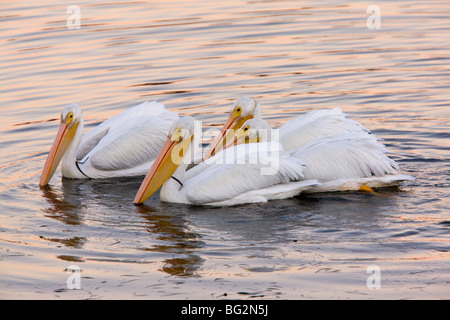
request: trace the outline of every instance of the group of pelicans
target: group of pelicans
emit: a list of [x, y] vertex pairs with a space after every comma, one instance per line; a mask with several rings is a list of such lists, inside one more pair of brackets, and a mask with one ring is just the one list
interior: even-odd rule
[[[146, 175], [134, 199], [135, 204], [143, 203], [160, 188], [160, 200], [167, 202], [220, 206], [261, 202], [292, 197], [303, 192], [318, 192], [352, 190], [369, 190], [375, 187], [395, 186], [406, 180], [414, 180], [411, 176], [399, 174], [397, 164], [387, 156], [385, 146], [368, 130], [358, 122], [348, 118], [339, 108], [311, 111], [286, 123], [277, 129], [276, 140], [267, 121], [263, 120], [261, 106], [253, 97], [242, 97], [235, 102], [227, 120], [216, 138], [206, 151], [201, 153], [200, 161], [194, 161], [193, 144], [195, 121], [191, 116], [180, 117], [157, 101], [141, 103], [105, 121], [83, 136], [84, 123], [81, 110], [77, 104], [68, 105], [61, 114], [60, 128], [49, 153], [42, 172], [39, 185], [46, 186], [60, 163], [63, 177], [80, 179]], [[276, 169], [264, 174], [262, 170], [272, 161], [276, 153]], [[253, 157], [258, 161], [244, 161]], [[224, 158], [235, 160], [224, 162]]]

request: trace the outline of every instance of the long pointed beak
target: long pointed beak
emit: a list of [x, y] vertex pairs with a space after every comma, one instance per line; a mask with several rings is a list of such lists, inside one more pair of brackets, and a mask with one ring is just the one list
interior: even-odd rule
[[60, 162], [70, 143], [75, 133], [78, 124], [76, 124], [70, 128], [66, 123], [61, 122], [60, 127], [57, 134], [46, 160], [40, 179], [39, 185], [44, 186], [48, 184]]
[[260, 141], [259, 137], [253, 138], [249, 138], [249, 137], [245, 135], [245, 133], [242, 128], [240, 129], [239, 129], [232, 139], [227, 140], [224, 149], [234, 146], [247, 143], [257, 143]]
[[229, 139], [227, 139], [225, 145], [223, 149], [227, 149], [227, 148], [241, 144], [246, 142], [246, 137], [242, 129], [242, 128], [238, 130], [237, 131], [233, 137]]
[[212, 144], [203, 160], [204, 161], [219, 152], [225, 148], [229, 147], [232, 143], [237, 132], [247, 120], [252, 119], [253, 115], [248, 116], [240, 119], [234, 118], [230, 115], [220, 132]]
[[180, 141], [174, 141], [169, 137], [158, 156], [152, 165], [142, 183], [134, 199], [134, 204], [142, 204], [161, 187], [164, 182], [174, 173], [182, 159], [187, 148], [191, 140]]
[[242, 139], [238, 139], [236, 136], [231, 139], [227, 140], [227, 141], [223, 149], [226, 149], [230, 147], [235, 146], [241, 143], [240, 140]]

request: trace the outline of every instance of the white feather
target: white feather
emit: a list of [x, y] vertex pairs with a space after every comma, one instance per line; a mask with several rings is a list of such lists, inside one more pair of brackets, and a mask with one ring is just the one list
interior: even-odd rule
[[[219, 153], [205, 162], [199, 164], [185, 173], [175, 172], [174, 176], [181, 180], [183, 184], [181, 188], [171, 178], [164, 184], [161, 193], [161, 201], [208, 205], [230, 205], [244, 203], [259, 202], [289, 196], [288, 191], [297, 190], [297, 195], [307, 186], [317, 185], [316, 181], [303, 182], [302, 184], [287, 186], [302, 179], [304, 166], [303, 162], [289, 156], [278, 143], [273, 142], [269, 143], [245, 144], [229, 148]], [[280, 188], [271, 188], [275, 186]]]
[[283, 136], [283, 146], [290, 145], [289, 155], [305, 162], [304, 179], [317, 179], [321, 184], [308, 190], [325, 191], [348, 190], [357, 190], [364, 184], [369, 184], [374, 187], [391, 186], [406, 180], [414, 180], [413, 177], [397, 174], [398, 164], [386, 155], [387, 151], [384, 145], [378, 141], [375, 135], [371, 133], [358, 123], [346, 118], [338, 108], [331, 110], [320, 110], [311, 112], [302, 117], [289, 122], [279, 130], [271, 130], [271, 134], [267, 135], [262, 134], [267, 128], [266, 120], [249, 120], [242, 126], [250, 128], [245, 135], [251, 138], [258, 138], [264, 142], [268, 135], [273, 141], [280, 140], [278, 136]]
[[174, 113], [166, 112], [157, 116], [148, 116], [144, 118], [139, 118], [139, 121], [133, 121], [134, 119], [129, 120], [123, 131], [112, 134], [102, 141], [89, 153], [92, 165], [95, 169], [102, 170], [121, 170], [136, 167], [156, 158], [163, 145], [167, 138], [167, 134], [174, 118]]
[[130, 108], [106, 120], [84, 135], [83, 135], [78, 149], [77, 160], [83, 159], [94, 147], [98, 145], [100, 140], [108, 134], [115, 137], [124, 132], [137, 123], [141, 122], [142, 117], [146, 118], [159, 115], [163, 113], [168, 112], [163, 104], [156, 101], [151, 102], [147, 101]]
[[384, 187], [397, 186], [401, 183], [407, 181], [413, 181], [416, 179], [414, 177], [407, 175], [397, 174], [388, 175], [377, 177], [376, 176], [367, 178], [349, 178], [333, 180], [325, 182], [320, 183], [304, 190], [305, 193], [323, 192], [346, 191], [359, 190], [361, 186], [367, 186], [371, 188], [380, 188]]
[[249, 191], [239, 195], [231, 199], [226, 199], [226, 200], [213, 203], [209, 203], [208, 205], [219, 206], [227, 206], [248, 203], [255, 203], [266, 202], [272, 200], [277, 200], [290, 198], [298, 195], [304, 192], [311, 192], [318, 189], [315, 188], [320, 186], [320, 184], [317, 180], [304, 180], [300, 181], [292, 181], [288, 183], [278, 184], [266, 188]]
[[406, 175], [401, 175], [397, 173], [398, 167], [397, 163], [386, 155], [387, 150], [384, 145], [379, 142], [373, 134], [355, 133], [347, 133], [332, 137], [327, 137], [316, 140], [309, 143], [295, 151], [292, 156], [306, 162], [306, 167], [304, 171], [305, 179], [316, 179], [322, 184], [309, 190], [320, 191], [356, 190], [363, 185], [367, 185], [370, 187], [379, 187], [395, 185], [406, 180], [414, 180], [414, 178]]
[[154, 102], [145, 102], [130, 108], [119, 114], [103, 122], [84, 136], [80, 136], [83, 126], [82, 116], [75, 136], [62, 161], [62, 175], [69, 178], [104, 178], [111, 177], [145, 175], [162, 147], [172, 123], [178, 119], [178, 115], [165, 109], [162, 103]]
[[347, 118], [346, 114], [339, 108], [335, 108], [333, 109], [317, 110], [311, 111], [303, 115], [288, 122], [279, 128], [280, 141], [287, 152], [291, 153], [307, 143], [323, 137], [334, 136], [344, 133], [352, 132], [369, 134], [369, 130], [356, 121]]
[[396, 173], [397, 165], [394, 161], [385, 155], [386, 149], [381, 143], [379, 143], [374, 135], [351, 133], [347, 133], [332, 137], [327, 137], [315, 140], [301, 147], [291, 155], [306, 162], [305, 177], [310, 178], [314, 177], [320, 181], [327, 181], [344, 178], [357, 178], [364, 177], [379, 176]]

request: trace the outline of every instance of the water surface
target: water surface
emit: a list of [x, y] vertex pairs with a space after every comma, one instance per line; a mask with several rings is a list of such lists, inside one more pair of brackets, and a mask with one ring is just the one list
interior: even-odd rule
[[[67, 5], [49, 0], [38, 2], [17, 1], [0, 3], [0, 40], [2, 51], [0, 58], [0, 141], [2, 156], [0, 163], [0, 298], [7, 299], [318, 299], [423, 299], [450, 298], [449, 233], [450, 115], [450, 30], [448, 1], [377, 1], [381, 11], [381, 30], [369, 30], [366, 25], [368, 2], [353, 1], [165, 1], [160, 3], [140, 1], [113, 1], [103, 2], [75, 1], [81, 11], [81, 29], [67, 29]], [[62, 179], [58, 169], [48, 188], [39, 189], [39, 174], [58, 127], [59, 115], [65, 105], [75, 102], [82, 106], [87, 131], [112, 116], [142, 101], [158, 99], [173, 110], [203, 121], [204, 130], [217, 128], [224, 122], [235, 98], [248, 94], [261, 100], [264, 117], [275, 127], [310, 110], [339, 107], [383, 139], [404, 173], [416, 176], [417, 180], [398, 188], [379, 190], [373, 194], [353, 192], [308, 195], [280, 201], [224, 208], [209, 208], [161, 203], [157, 193], [142, 207], [131, 204], [142, 178], [77, 181]], [[70, 290], [66, 284], [71, 264], [82, 269], [80, 290]], [[368, 267], [375, 265], [381, 270], [381, 289], [367, 288]]]

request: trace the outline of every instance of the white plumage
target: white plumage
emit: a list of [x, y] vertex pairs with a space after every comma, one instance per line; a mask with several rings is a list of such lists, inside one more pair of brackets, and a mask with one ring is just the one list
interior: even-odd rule
[[306, 179], [317, 179], [321, 184], [309, 190], [309, 192], [328, 191], [358, 190], [361, 186], [365, 185], [369, 187], [384, 187], [397, 185], [401, 182], [414, 180], [412, 176], [404, 175], [398, 173], [399, 167], [397, 163], [386, 155], [387, 150], [383, 144], [381, 144], [373, 134], [355, 133], [345, 133], [332, 137], [327, 137], [315, 140], [297, 149], [292, 156], [305, 162], [306, 166], [304, 173]]
[[381, 176], [395, 173], [398, 166], [394, 161], [386, 156], [386, 148], [382, 144], [378, 142], [374, 135], [367, 135], [352, 133], [348, 133], [331, 137], [327, 137], [315, 140], [297, 149], [291, 156], [305, 161], [307, 168], [305, 175], [309, 178], [314, 177], [320, 181], [327, 181], [345, 178], [357, 178], [364, 177]]
[[[190, 148], [183, 159], [184, 164], [163, 169], [169, 151], [189, 135], [180, 140], [178, 134], [168, 139], [166, 153], [159, 156], [160, 162], [154, 164], [144, 180], [135, 198], [135, 203], [142, 203], [162, 185], [160, 196], [162, 201], [201, 205], [229, 205], [260, 202], [291, 197], [303, 192], [317, 192], [355, 190], [365, 187], [382, 187], [396, 185], [403, 181], [415, 179], [410, 176], [397, 173], [398, 165], [386, 155], [387, 149], [373, 134], [359, 123], [350, 119], [338, 108], [313, 111], [290, 121], [278, 129], [272, 130], [267, 122], [260, 118], [259, 104], [250, 98], [238, 99], [220, 134], [210, 149], [204, 162], [189, 170], [184, 158], [191, 153]], [[192, 119], [188, 117], [188, 121], [176, 121], [169, 134], [173, 134], [176, 127], [181, 132], [183, 127]], [[234, 129], [231, 140], [225, 131], [230, 129]], [[250, 143], [243, 144], [247, 137]], [[257, 117], [252, 119], [252, 111]]]
[[[358, 122], [347, 117], [340, 108], [322, 110], [314, 110], [291, 120], [278, 128], [276, 138], [281, 144], [287, 153], [305, 162], [305, 179], [317, 179], [322, 183], [308, 190], [319, 191], [356, 190], [364, 185], [378, 187], [396, 185], [405, 180], [414, 180], [412, 176], [402, 175], [397, 172], [398, 166], [393, 160], [386, 156], [386, 149], [371, 132]], [[238, 133], [233, 137], [244, 134], [255, 141], [264, 141], [267, 137], [272, 138], [274, 132], [268, 134], [267, 132], [270, 128], [266, 121], [261, 119], [261, 106], [254, 98], [242, 97], [235, 102], [227, 123]], [[229, 146], [232, 139], [228, 138], [225, 147]], [[215, 141], [214, 145], [220, 145], [220, 141]], [[247, 126], [247, 132], [241, 131]]]
[[[304, 180], [314, 179], [319, 180], [318, 184], [304, 192], [357, 190], [364, 185], [371, 187], [382, 187], [396, 185], [403, 181], [415, 179], [410, 176], [398, 174], [398, 164], [386, 155], [387, 149], [374, 135], [365, 130], [361, 130], [357, 126], [356, 130], [331, 136], [326, 136], [311, 141], [305, 144], [300, 143], [296, 148], [291, 148], [289, 155], [305, 163]], [[266, 136], [270, 140], [277, 136], [274, 129], [270, 129], [270, 135], [264, 132], [268, 127], [267, 122], [261, 119], [252, 119], [243, 124], [243, 128], [247, 128], [244, 134], [241, 128], [240, 133], [254, 139], [258, 138], [265, 142]]]
[[187, 171], [181, 165], [175, 172], [173, 176], [183, 183], [182, 189], [178, 182], [170, 178], [162, 187], [160, 195], [162, 201], [193, 204], [210, 205], [231, 205], [245, 203], [265, 202], [269, 200], [289, 197], [293, 194], [298, 194], [306, 188], [318, 184], [315, 180], [303, 181], [304, 163], [288, 155], [277, 142], [264, 142], [256, 144], [244, 144], [229, 148], [219, 153], [213, 157]]
[[40, 185], [44, 185], [48, 183], [59, 161], [61, 161], [61, 169], [63, 177], [72, 178], [106, 178], [111, 177], [145, 175], [163, 145], [171, 125], [178, 119], [178, 115], [165, 109], [162, 103], [154, 101], [139, 104], [105, 121], [85, 135], [82, 135], [84, 123], [81, 110], [78, 105], [72, 104], [66, 107], [61, 116], [61, 127], [43, 170]]
[[[107, 120], [96, 128], [100, 132], [104, 132], [108, 128], [106, 133], [101, 139], [82, 159], [78, 160], [80, 169], [87, 175], [92, 178], [98, 178], [118, 176], [126, 176], [145, 175], [165, 142], [166, 137], [172, 123], [178, 119], [178, 115], [167, 110], [162, 103], [154, 101], [152, 102], [145, 102], [139, 105], [133, 107], [118, 115]], [[90, 141], [95, 140], [94, 135], [86, 135], [82, 141], [80, 150], [86, 150], [82, 147], [86, 145], [91, 145]], [[78, 159], [84, 154], [78, 151], [77, 157]]]
[[[337, 108], [321, 110], [314, 110], [300, 116], [291, 120], [279, 127], [279, 141], [287, 152], [291, 153], [301, 146], [307, 143], [320, 138], [337, 135], [350, 132], [361, 133], [369, 133], [371, 132], [358, 122], [349, 118], [338, 106]], [[223, 127], [221, 132], [212, 144], [205, 158], [213, 155], [215, 150], [221, 151], [222, 144], [224, 145], [231, 140], [230, 135], [225, 136], [225, 131], [232, 129], [236, 133], [248, 119], [261, 119], [262, 110], [260, 103], [253, 98], [244, 96], [240, 98], [235, 102], [227, 120]]]
[[[135, 198], [135, 203], [143, 203], [162, 184], [160, 195], [162, 201], [187, 204], [219, 206], [261, 202], [290, 197], [299, 193], [317, 184], [316, 180], [303, 181], [304, 162], [290, 156], [283, 150], [281, 145], [275, 142], [265, 142], [254, 144], [244, 144], [228, 148], [187, 171], [189, 161], [185, 159], [192, 156], [190, 139], [194, 133], [185, 134], [181, 137], [181, 132], [186, 132], [186, 123], [195, 121], [189, 117], [184, 117], [174, 124], [169, 134], [169, 138], [159, 157], [160, 162], [155, 162], [143, 182]], [[167, 170], [164, 176], [165, 167], [173, 166], [173, 163], [167, 155], [178, 145], [185, 141], [190, 141], [181, 162], [174, 171]]]
[[300, 147], [312, 141], [325, 137], [336, 136], [343, 133], [357, 133], [366, 134], [371, 133], [363, 125], [356, 121], [348, 118], [346, 114], [342, 112], [341, 108], [336, 107], [332, 109], [316, 110], [311, 111], [299, 117], [293, 119], [279, 127], [279, 138], [285, 150], [289, 153], [296, 151]]

